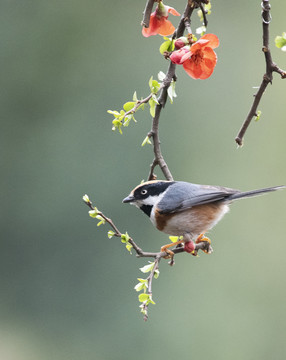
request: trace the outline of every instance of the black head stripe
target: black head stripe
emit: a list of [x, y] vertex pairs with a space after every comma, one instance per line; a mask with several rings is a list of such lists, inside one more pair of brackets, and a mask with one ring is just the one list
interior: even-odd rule
[[[157, 182], [152, 182], [143, 184], [135, 189], [134, 194], [135, 199], [144, 199], [150, 196], [157, 196], [164, 192], [168, 187], [174, 183], [175, 182], [167, 181], [155, 181]], [[145, 194], [144, 190], [147, 190]]]

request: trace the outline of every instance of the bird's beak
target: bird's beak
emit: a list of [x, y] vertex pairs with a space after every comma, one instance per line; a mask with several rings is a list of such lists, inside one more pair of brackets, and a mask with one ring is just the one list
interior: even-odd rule
[[133, 195], [131, 195], [127, 196], [126, 198], [124, 198], [122, 202], [125, 203], [130, 203], [135, 201], [135, 199]]

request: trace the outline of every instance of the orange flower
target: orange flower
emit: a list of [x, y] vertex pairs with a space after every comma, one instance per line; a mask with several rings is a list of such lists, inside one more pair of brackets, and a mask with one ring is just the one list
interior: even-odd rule
[[168, 13], [170, 13], [175, 16], [180, 16], [180, 15], [174, 8], [167, 6], [166, 6], [160, 1], [157, 6], [154, 12], [151, 14], [150, 19], [149, 27], [147, 28], [143, 27], [142, 29], [142, 33], [144, 37], [148, 37], [152, 35], [156, 35], [158, 34], [163, 36], [167, 36], [172, 34], [174, 32], [175, 28], [172, 24], [168, 19]]
[[217, 60], [217, 56], [213, 49], [219, 46], [219, 40], [216, 35], [212, 34], [207, 34], [202, 36], [198, 41], [191, 46], [189, 51], [182, 56], [181, 61], [183, 65], [184, 69], [188, 75], [195, 79], [207, 79], [212, 73], [216, 65]]

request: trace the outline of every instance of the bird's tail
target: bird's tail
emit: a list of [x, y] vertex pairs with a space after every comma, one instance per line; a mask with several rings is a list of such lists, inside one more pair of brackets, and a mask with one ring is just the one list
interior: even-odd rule
[[244, 192], [236, 193], [228, 197], [228, 200], [232, 201], [233, 200], [255, 196], [258, 196], [268, 192], [270, 192], [286, 188], [285, 184], [281, 186], [278, 186], [266, 188], [255, 190]]

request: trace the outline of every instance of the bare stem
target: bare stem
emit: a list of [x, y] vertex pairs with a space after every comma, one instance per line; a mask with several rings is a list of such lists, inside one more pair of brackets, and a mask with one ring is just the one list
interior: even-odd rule
[[286, 78], [286, 74], [284, 70], [282, 70], [273, 62], [269, 45], [269, 27], [271, 20], [271, 16], [270, 12], [271, 6], [269, 0], [263, 0], [261, 4], [262, 8], [262, 16], [263, 38], [263, 46], [262, 50], [265, 56], [266, 72], [263, 77], [261, 84], [257, 92], [254, 96], [254, 100], [250, 110], [235, 140], [238, 145], [241, 146], [243, 145], [243, 138], [251, 121], [253, 117], [257, 116], [257, 109], [263, 95], [269, 83], [272, 83], [273, 77], [273, 72], [276, 72], [280, 74], [282, 79]]
[[208, 23], [208, 21], [206, 17], [206, 12], [204, 7], [202, 3], [200, 3], [199, 6], [202, 12], [204, 22], [203, 20], [203, 22], [205, 27], [207, 27]]
[[143, 13], [143, 19], [141, 23], [141, 25], [147, 28], [149, 27], [150, 17], [155, 0], [148, 0], [146, 4], [146, 6]]

